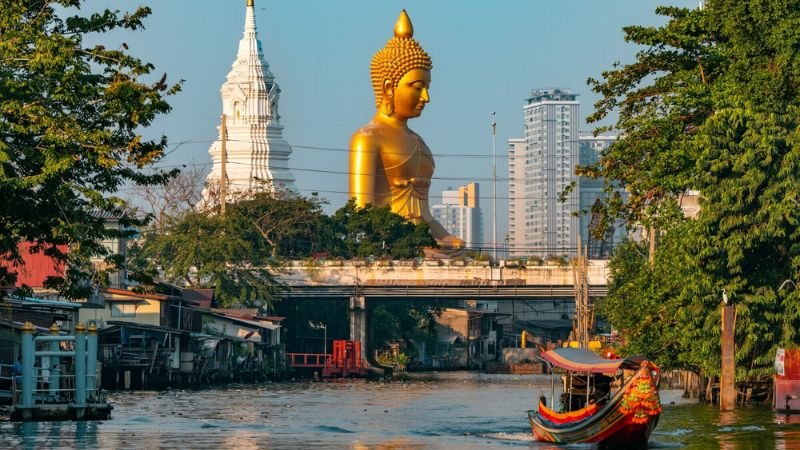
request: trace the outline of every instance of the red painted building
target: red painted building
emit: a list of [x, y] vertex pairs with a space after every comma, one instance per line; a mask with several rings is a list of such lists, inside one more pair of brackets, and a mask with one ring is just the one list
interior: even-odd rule
[[[44, 287], [44, 283], [48, 277], [55, 276], [64, 276], [65, 265], [44, 254], [44, 249], [40, 249], [34, 253], [30, 251], [36, 246], [30, 242], [24, 242], [19, 244], [19, 250], [24, 264], [15, 264], [12, 262], [0, 260], [0, 267], [4, 267], [18, 276], [14, 286], [3, 286], [6, 287], [21, 287], [24, 285], [34, 289]], [[63, 252], [67, 252], [67, 245], [56, 246]]]

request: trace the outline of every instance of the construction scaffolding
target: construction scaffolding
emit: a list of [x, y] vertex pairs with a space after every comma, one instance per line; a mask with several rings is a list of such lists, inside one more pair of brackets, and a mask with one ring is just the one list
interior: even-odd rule
[[577, 341], [580, 348], [587, 348], [595, 326], [595, 316], [594, 305], [590, 302], [589, 292], [588, 269], [588, 247], [583, 246], [579, 234], [578, 238], [577, 255], [571, 261], [572, 268], [575, 300], [575, 314], [573, 320], [573, 329], [570, 341]]

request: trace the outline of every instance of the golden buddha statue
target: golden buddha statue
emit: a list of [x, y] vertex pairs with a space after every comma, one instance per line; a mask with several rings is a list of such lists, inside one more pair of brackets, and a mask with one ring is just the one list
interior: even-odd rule
[[360, 208], [369, 203], [379, 207], [390, 206], [392, 211], [415, 223], [426, 222], [429, 226], [432, 235], [442, 249], [461, 249], [464, 241], [451, 235], [432, 217], [428, 203], [428, 193], [435, 165], [432, 153], [421, 137], [407, 127], [407, 121], [412, 118], [419, 117], [429, 100], [432, 62], [429, 56], [413, 38], [413, 27], [404, 9], [394, 27], [394, 37], [387, 42], [386, 46], [374, 55], [371, 65], [371, 77], [376, 99], [377, 112], [369, 123], [356, 131], [352, 137], [350, 147], [350, 177], [349, 194]]

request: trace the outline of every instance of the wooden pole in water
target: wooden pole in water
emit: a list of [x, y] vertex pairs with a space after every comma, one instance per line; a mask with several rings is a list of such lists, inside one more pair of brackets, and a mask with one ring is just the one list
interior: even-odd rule
[[734, 305], [730, 304], [722, 304], [721, 359], [720, 400], [720, 407], [722, 411], [731, 411], [735, 409], [736, 403], [735, 376], [734, 339], [734, 326], [735, 322], [734, 313]]

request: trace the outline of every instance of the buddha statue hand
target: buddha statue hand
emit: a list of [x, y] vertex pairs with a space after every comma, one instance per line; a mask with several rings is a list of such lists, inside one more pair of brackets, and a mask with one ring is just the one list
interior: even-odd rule
[[393, 182], [394, 187], [403, 188], [407, 187], [412, 186], [416, 188], [429, 188], [431, 183], [430, 179], [424, 178], [413, 177], [406, 180], [397, 180]]
[[437, 244], [443, 249], [462, 249], [464, 246], [464, 241], [456, 236], [451, 235], [447, 235], [440, 239], [437, 239]]
[[457, 237], [452, 235], [447, 235], [439, 239], [437, 237], [436, 241], [439, 247], [437, 248], [430, 248], [428, 247], [422, 248], [426, 259], [447, 259], [465, 256], [466, 250], [464, 247], [464, 241]]

